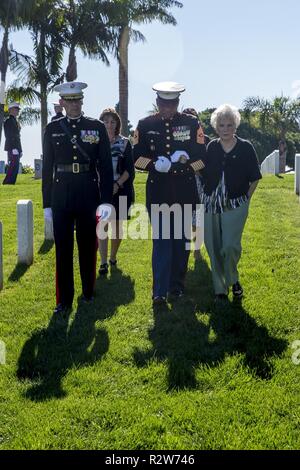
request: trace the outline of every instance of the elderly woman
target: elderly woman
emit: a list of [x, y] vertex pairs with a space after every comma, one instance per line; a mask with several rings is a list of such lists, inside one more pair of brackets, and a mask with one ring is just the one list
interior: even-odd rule
[[211, 124], [220, 137], [208, 143], [206, 165], [203, 175], [204, 183], [204, 191], [202, 199], [205, 209], [205, 245], [210, 258], [214, 288], [217, 301], [227, 299], [230, 286], [232, 287], [233, 298], [240, 298], [243, 294], [243, 290], [239, 280], [239, 275], [237, 267], [242, 252], [241, 240], [249, 209], [249, 202], [256, 188], [261, 175], [256, 153], [251, 143], [238, 137], [235, 133], [240, 123], [241, 118], [237, 109], [233, 106], [225, 104], [215, 110], [211, 117]]
[[[134, 165], [131, 145], [129, 139], [120, 134], [121, 128], [121, 121], [119, 116], [115, 109], [111, 108], [103, 109], [99, 119], [103, 122], [107, 131], [111, 146], [111, 151], [114, 177], [113, 196], [112, 204], [115, 210], [115, 219], [111, 221], [112, 229], [111, 249], [109, 262], [110, 266], [115, 266], [117, 262], [116, 256], [122, 240], [123, 232], [123, 220], [129, 219], [129, 209], [134, 200], [134, 190], [133, 186], [134, 174]], [[99, 271], [100, 276], [108, 274], [108, 237], [99, 240], [99, 249], [101, 260]]]

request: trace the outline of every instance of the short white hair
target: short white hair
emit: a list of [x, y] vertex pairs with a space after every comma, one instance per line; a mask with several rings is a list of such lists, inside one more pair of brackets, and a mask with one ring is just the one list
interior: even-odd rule
[[234, 124], [235, 128], [237, 129], [240, 124], [241, 120], [241, 116], [238, 110], [235, 106], [228, 104], [223, 104], [220, 106], [212, 113], [210, 122], [211, 122], [212, 127], [216, 130], [219, 122], [221, 119], [227, 118], [231, 120]]

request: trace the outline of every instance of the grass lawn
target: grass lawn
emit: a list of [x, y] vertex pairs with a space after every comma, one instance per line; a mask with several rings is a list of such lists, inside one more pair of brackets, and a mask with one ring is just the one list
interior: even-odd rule
[[[125, 240], [121, 246], [118, 267], [106, 279], [97, 279], [97, 299], [93, 306], [83, 306], [76, 298], [81, 294], [77, 256], [75, 256], [76, 294], [73, 311], [67, 323], [51, 317], [55, 302], [55, 279], [54, 246], [44, 242], [40, 182], [27, 175], [19, 175], [16, 186], [0, 186], [0, 219], [3, 223], [4, 241], [4, 288], [0, 295], [0, 339], [6, 343], [7, 361], [0, 369], [0, 449], [300, 449], [300, 366], [292, 363], [292, 342], [300, 339], [300, 257], [300, 204], [293, 192], [293, 176], [264, 177], [252, 201], [243, 240], [243, 253], [240, 270], [245, 296], [241, 305], [233, 305], [217, 310], [214, 306], [210, 270], [206, 252], [202, 248], [203, 260], [195, 264], [191, 255], [187, 280], [187, 298], [169, 306], [167, 311], [153, 311], [151, 300], [151, 240]], [[16, 266], [16, 203], [18, 199], [31, 199], [34, 204], [34, 263], [31, 267]], [[145, 175], [138, 173], [135, 184], [138, 203], [144, 201]]]

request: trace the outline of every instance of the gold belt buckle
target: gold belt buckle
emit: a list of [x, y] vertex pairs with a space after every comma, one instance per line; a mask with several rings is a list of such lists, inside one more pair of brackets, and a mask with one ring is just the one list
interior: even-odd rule
[[72, 166], [72, 172], [75, 173], [79, 173], [79, 163], [73, 163]]

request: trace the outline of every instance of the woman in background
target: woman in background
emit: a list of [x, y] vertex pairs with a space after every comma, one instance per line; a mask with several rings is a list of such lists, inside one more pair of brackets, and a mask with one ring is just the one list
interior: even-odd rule
[[[99, 119], [104, 123], [108, 134], [111, 146], [111, 151], [114, 177], [113, 196], [112, 204], [115, 209], [115, 219], [111, 220], [112, 230], [111, 246], [109, 264], [114, 267], [117, 263], [117, 253], [121, 243], [123, 235], [123, 220], [129, 219], [129, 209], [134, 200], [134, 190], [133, 186], [134, 174], [134, 166], [132, 152], [132, 148], [129, 139], [120, 134], [121, 128], [121, 121], [119, 116], [115, 109], [111, 108], [103, 109]], [[99, 240], [99, 249], [101, 260], [99, 271], [100, 276], [108, 274], [108, 237]], [[108, 230], [108, 225], [105, 229]]]
[[[201, 226], [204, 222], [203, 213], [203, 205], [201, 207], [193, 211], [192, 220], [192, 230], [194, 242], [194, 257], [196, 261], [201, 259], [201, 253], [200, 249], [203, 242], [203, 236], [201, 236]], [[200, 201], [201, 200], [202, 190], [203, 192], [202, 183], [202, 178], [200, 172], [196, 172], [195, 175], [197, 189]], [[202, 125], [199, 120], [198, 112], [193, 108], [185, 108], [182, 112], [186, 114], [192, 115], [198, 119], [199, 123], [202, 128]], [[211, 141], [208, 135], [204, 134], [205, 144], [206, 146]]]

